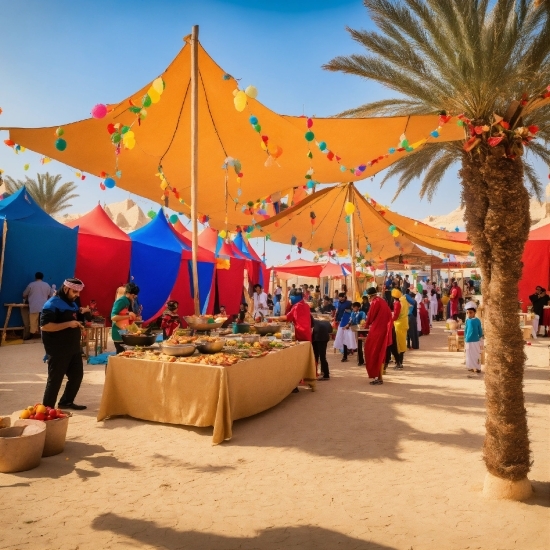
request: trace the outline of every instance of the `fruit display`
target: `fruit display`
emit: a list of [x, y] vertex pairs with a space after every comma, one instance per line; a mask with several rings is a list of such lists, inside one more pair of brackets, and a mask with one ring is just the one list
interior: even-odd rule
[[47, 407], [40, 403], [38, 403], [33, 406], [30, 406], [25, 409], [21, 411], [19, 418], [22, 419], [27, 419], [44, 421], [48, 421], [58, 419], [65, 418], [70, 415], [65, 413], [60, 409], [50, 408], [52, 407]]

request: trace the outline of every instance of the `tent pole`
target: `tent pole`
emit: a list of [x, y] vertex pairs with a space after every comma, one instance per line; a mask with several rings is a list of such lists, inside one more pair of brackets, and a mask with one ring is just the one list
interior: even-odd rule
[[198, 227], [197, 222], [198, 206], [197, 202], [198, 194], [198, 39], [199, 29], [198, 25], [193, 25], [192, 30], [191, 39], [190, 43], [191, 47], [191, 211], [192, 233], [192, 273], [193, 283], [194, 311], [195, 315], [200, 315], [200, 308], [199, 291], [197, 262], [198, 242]]
[[[351, 243], [350, 248], [352, 273], [351, 274], [351, 301], [354, 302], [356, 298], [357, 289], [356, 274], [356, 239], [355, 235], [354, 212], [350, 216], [350, 235]], [[355, 205], [354, 198], [354, 187], [352, 183], [348, 183], [348, 201]]]

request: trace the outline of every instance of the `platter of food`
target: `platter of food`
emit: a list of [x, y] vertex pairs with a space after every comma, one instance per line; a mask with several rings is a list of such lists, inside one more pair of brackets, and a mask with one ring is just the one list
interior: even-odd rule
[[204, 315], [202, 316], [185, 316], [184, 318], [190, 328], [200, 331], [209, 331], [215, 329], [221, 328], [227, 319], [227, 317], [219, 316], [215, 317], [211, 315]]
[[255, 331], [258, 334], [263, 335], [279, 333], [281, 329], [281, 324], [269, 323], [262, 322], [264, 323], [257, 323], [254, 325]]

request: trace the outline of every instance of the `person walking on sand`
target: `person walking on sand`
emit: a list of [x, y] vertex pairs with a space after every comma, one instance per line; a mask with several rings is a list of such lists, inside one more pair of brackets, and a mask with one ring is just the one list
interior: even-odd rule
[[464, 339], [465, 343], [466, 361], [466, 367], [469, 372], [481, 373], [481, 355], [483, 332], [481, 322], [476, 316], [477, 305], [472, 301], [466, 304], [467, 317], [465, 325]]
[[369, 377], [374, 379], [369, 383], [372, 385], [383, 385], [383, 374], [382, 369], [385, 361], [387, 348], [392, 342], [392, 335], [391, 331], [392, 319], [392, 314], [390, 308], [385, 300], [378, 296], [375, 288], [370, 288], [366, 291], [370, 302], [370, 307], [366, 321], [365, 328], [370, 328], [369, 333], [365, 341], [364, 352], [365, 365]]
[[330, 376], [329, 367], [326, 355], [327, 345], [330, 339], [330, 335], [333, 331], [330, 321], [314, 319], [313, 324], [312, 343], [316, 365], [320, 364], [321, 371], [322, 375], [316, 379], [321, 380], [330, 380]]

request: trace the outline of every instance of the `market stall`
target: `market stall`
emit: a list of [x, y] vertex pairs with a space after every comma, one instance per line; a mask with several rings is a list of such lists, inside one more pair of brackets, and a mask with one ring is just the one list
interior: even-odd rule
[[[232, 438], [232, 421], [254, 415], [275, 406], [288, 396], [301, 379], [310, 379], [313, 387], [315, 376], [315, 366], [312, 348], [310, 342], [303, 342], [257, 357], [241, 360], [229, 366], [211, 364], [191, 363], [190, 360], [197, 360], [198, 356], [176, 358], [150, 359], [118, 356], [110, 357], [100, 408], [97, 417], [98, 422], [112, 416], [128, 415], [142, 420], [202, 427], [213, 427], [213, 445]], [[211, 355], [209, 361], [216, 362], [215, 356]]]

